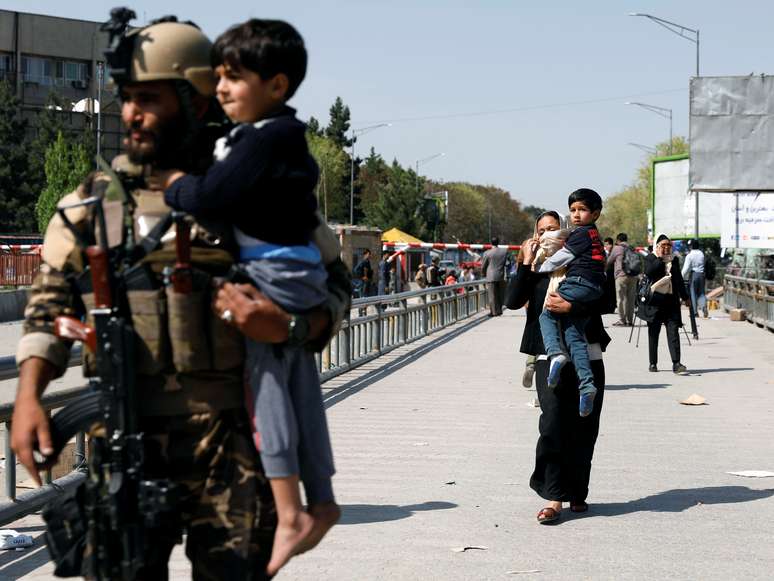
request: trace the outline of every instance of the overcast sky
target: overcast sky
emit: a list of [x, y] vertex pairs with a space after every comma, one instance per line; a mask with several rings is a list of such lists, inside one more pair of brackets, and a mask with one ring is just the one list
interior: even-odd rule
[[[340, 95], [349, 106], [355, 128], [388, 121], [393, 126], [375, 130], [358, 138], [358, 155], [372, 146], [389, 161], [396, 157], [404, 166], [443, 151], [446, 155], [423, 164], [419, 172], [437, 180], [460, 180], [500, 186], [524, 203], [562, 209], [568, 193], [579, 186], [594, 187], [605, 197], [631, 181], [644, 154], [626, 142], [651, 144], [668, 139], [668, 120], [623, 102], [640, 101], [674, 110], [674, 135], [688, 135], [688, 80], [695, 72], [695, 45], [646, 19], [627, 16], [631, 12], [645, 12], [701, 30], [701, 75], [746, 75], [772, 72], [774, 59], [771, 29], [774, 24], [774, 2], [767, 0], [729, 2], [718, 0], [627, 0], [563, 1], [361, 0], [309, 1], [289, 0], [205, 2], [136, 0], [131, 6], [138, 14], [138, 24], [170, 12], [196, 22], [213, 38], [229, 26], [250, 17], [282, 18], [294, 24], [304, 36], [310, 56], [308, 76], [292, 101], [304, 120], [313, 115], [325, 123], [331, 103]], [[102, 21], [119, 1], [0, 0], [0, 8]]]

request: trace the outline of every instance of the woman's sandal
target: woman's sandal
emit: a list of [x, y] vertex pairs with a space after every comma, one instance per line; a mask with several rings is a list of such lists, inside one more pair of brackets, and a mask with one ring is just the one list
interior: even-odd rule
[[540, 524], [548, 524], [559, 520], [561, 516], [561, 511], [558, 511], [550, 507], [546, 507], [541, 509], [537, 515], [537, 522]]
[[570, 502], [570, 510], [575, 513], [583, 513], [587, 512], [589, 507], [586, 502]]

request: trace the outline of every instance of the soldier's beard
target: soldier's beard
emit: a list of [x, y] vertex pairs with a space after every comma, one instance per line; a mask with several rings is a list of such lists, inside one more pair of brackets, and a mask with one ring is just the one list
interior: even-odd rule
[[[162, 168], [180, 167], [182, 161], [180, 148], [188, 129], [185, 120], [181, 115], [167, 121], [153, 130], [146, 130], [136, 127], [128, 127], [126, 133], [126, 149], [129, 160], [133, 163], [142, 165], [149, 164]], [[143, 141], [136, 141], [132, 139], [132, 132], [142, 132]]]

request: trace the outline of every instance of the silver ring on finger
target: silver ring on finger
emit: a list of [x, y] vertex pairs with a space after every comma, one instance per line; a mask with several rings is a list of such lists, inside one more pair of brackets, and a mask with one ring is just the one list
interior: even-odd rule
[[229, 323], [233, 322], [234, 318], [233, 312], [229, 309], [225, 309], [221, 314], [220, 317], [224, 322]]

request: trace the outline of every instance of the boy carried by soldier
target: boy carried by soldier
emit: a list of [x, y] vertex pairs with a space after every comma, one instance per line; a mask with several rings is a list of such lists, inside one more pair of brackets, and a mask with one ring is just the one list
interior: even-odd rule
[[[247, 340], [246, 400], [255, 427], [255, 441], [276, 502], [278, 523], [267, 573], [274, 575], [291, 557], [314, 547], [341, 516], [330, 481], [335, 469], [314, 354], [303, 346], [310, 327], [302, 315], [325, 302], [326, 275], [319, 249], [310, 241], [313, 230], [320, 224], [313, 190], [318, 180], [318, 167], [309, 152], [305, 137], [306, 127], [287, 104], [306, 74], [307, 55], [302, 36], [284, 21], [252, 19], [229, 29], [215, 41], [211, 58], [219, 79], [215, 96], [236, 127], [216, 144], [213, 164], [205, 174], [196, 176], [171, 169], [165, 176], [165, 201], [170, 207], [204, 218], [216, 216], [232, 224], [243, 270], [262, 293], [291, 313], [288, 343], [278, 346]], [[304, 484], [308, 509], [304, 512], [299, 489], [300, 481]], [[227, 320], [234, 316], [227, 311], [222, 317]]]
[[[590, 189], [582, 188], [571, 193], [568, 200], [571, 224], [574, 228], [566, 239], [564, 246], [545, 261], [540, 268], [540, 272], [552, 272], [566, 266], [566, 278], [559, 284], [558, 294], [575, 307], [578, 303], [587, 304], [602, 297], [605, 280], [605, 253], [601, 238], [595, 224], [601, 214], [602, 200], [598, 193]], [[579, 415], [585, 417], [591, 414], [596, 393], [585, 334], [588, 316], [575, 314], [559, 315], [545, 309], [538, 318], [549, 363], [548, 385], [551, 389], [558, 385], [562, 369], [571, 357], [579, 381]]]

